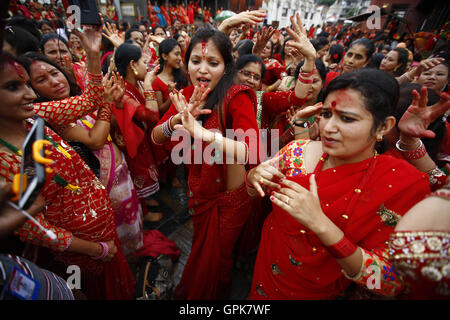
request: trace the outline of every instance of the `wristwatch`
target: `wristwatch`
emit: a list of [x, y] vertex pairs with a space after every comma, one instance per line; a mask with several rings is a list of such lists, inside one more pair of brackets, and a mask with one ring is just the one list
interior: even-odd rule
[[295, 120], [294, 123], [295, 126], [300, 127], [307, 128], [309, 127], [309, 123], [308, 120], [304, 121], [301, 121]]

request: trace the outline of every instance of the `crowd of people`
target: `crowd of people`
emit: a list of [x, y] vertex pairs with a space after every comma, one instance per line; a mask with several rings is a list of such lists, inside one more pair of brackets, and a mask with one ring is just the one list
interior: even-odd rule
[[[192, 248], [179, 283], [173, 294], [174, 299], [229, 299], [232, 267], [238, 261], [247, 263], [250, 252], [257, 250], [249, 299], [448, 299], [450, 295], [450, 207], [449, 198], [450, 126], [447, 119], [450, 107], [449, 81], [449, 30], [444, 26], [437, 41], [426, 47], [419, 46], [414, 35], [398, 38], [386, 33], [328, 24], [306, 30], [298, 13], [290, 19], [290, 27], [279, 29], [264, 25], [265, 10], [244, 11], [212, 26], [211, 15], [190, 0], [187, 10], [182, 5], [166, 7], [148, 1], [149, 18], [135, 24], [119, 23], [113, 9], [109, 9], [100, 26], [83, 26], [83, 30], [68, 30], [57, 5], [44, 7], [32, 0], [25, 6], [12, 1], [0, 59], [0, 170], [3, 203], [0, 220], [1, 238], [14, 238], [57, 261], [59, 265], [45, 264], [41, 258], [31, 263], [18, 251], [0, 255], [2, 271], [13, 265], [44, 283], [39, 299], [72, 299], [80, 297], [80, 292], [71, 293], [63, 279], [68, 276], [58, 266], [78, 265], [81, 270], [82, 296], [88, 299], [135, 299], [135, 280], [130, 265], [136, 263], [136, 253], [146, 245], [143, 222], [162, 219], [157, 196], [162, 183], [170, 186], [173, 198], [186, 204], [193, 226]], [[45, 138], [51, 142], [47, 156], [51, 160], [44, 187], [28, 211], [45, 228], [57, 234], [54, 240], [6, 203], [8, 192], [22, 161], [21, 147], [37, 115], [45, 120]], [[203, 25], [194, 24], [195, 13], [208, 17]], [[182, 149], [181, 164], [173, 157]], [[181, 180], [187, 180], [187, 190]]]

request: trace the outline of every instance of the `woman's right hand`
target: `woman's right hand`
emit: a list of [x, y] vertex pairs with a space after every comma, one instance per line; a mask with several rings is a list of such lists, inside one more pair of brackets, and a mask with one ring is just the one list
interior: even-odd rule
[[243, 24], [254, 25], [258, 23], [263, 22], [267, 14], [265, 10], [254, 10], [252, 11], [244, 11], [229, 18], [223, 21], [218, 28], [221, 31], [228, 35], [232, 29], [239, 26]]
[[261, 53], [272, 36], [276, 30], [271, 27], [267, 28], [264, 27], [260, 34], [258, 31], [257, 36], [256, 34], [257, 39], [253, 47], [252, 52], [255, 55], [260, 56]]
[[304, 56], [308, 59], [311, 59], [314, 63], [316, 58], [317, 54], [315, 49], [311, 42], [308, 39], [306, 30], [303, 26], [299, 13], [296, 13], [296, 21], [291, 15], [290, 19], [292, 27], [287, 27], [286, 30], [289, 35], [293, 38], [293, 41], [288, 42], [287, 46], [288, 45], [295, 48]]
[[104, 33], [103, 34], [113, 45], [116, 48], [125, 42], [125, 34], [123, 33], [120, 34], [115, 24], [111, 24], [108, 22], [106, 22], [103, 29]]
[[420, 75], [420, 73], [421, 73], [433, 68], [438, 65], [445, 61], [445, 59], [441, 58], [427, 58], [429, 59], [422, 60], [417, 68], [417, 74]]
[[153, 90], [153, 83], [155, 80], [160, 67], [159, 64], [155, 66], [152, 71], [148, 72], [147, 73], [144, 80], [144, 85], [143, 83], [144, 90]]
[[113, 240], [111, 240], [104, 243], [108, 244], [107, 245], [109, 249], [108, 248], [108, 253], [106, 257], [100, 261], [105, 262], [111, 261], [114, 257], [118, 250], [116, 245], [115, 244]]
[[247, 183], [257, 190], [261, 197], [265, 197], [264, 189], [267, 187], [274, 189], [280, 188], [280, 185], [273, 180], [278, 179], [282, 179], [286, 177], [279, 170], [279, 161], [281, 156], [278, 155], [273, 158], [263, 162], [255, 168], [250, 170], [247, 176]]

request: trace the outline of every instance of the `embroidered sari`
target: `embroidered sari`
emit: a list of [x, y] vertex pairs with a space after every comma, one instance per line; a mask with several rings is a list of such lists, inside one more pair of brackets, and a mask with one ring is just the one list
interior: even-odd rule
[[[203, 162], [200, 164], [186, 164], [189, 169], [188, 186], [189, 210], [194, 226], [194, 232], [191, 251], [179, 284], [174, 293], [176, 299], [224, 299], [228, 297], [231, 280], [231, 271], [233, 264], [233, 249], [242, 228], [252, 211], [252, 202], [246, 191], [246, 187], [244, 183], [235, 190], [226, 190], [227, 165]], [[250, 146], [259, 140], [254, 108], [256, 104], [254, 91], [245, 86], [232, 86], [226, 94], [224, 106], [226, 113], [226, 127], [235, 129], [253, 129], [255, 133], [240, 140]], [[203, 125], [207, 129], [215, 129], [222, 128], [216, 108]], [[171, 116], [178, 113], [173, 104], [159, 123], [163, 123]], [[183, 90], [182, 94], [189, 100], [193, 92], [193, 85]], [[207, 144], [200, 141], [200, 144], [194, 144], [191, 149], [199, 148], [203, 151]], [[175, 141], [170, 141], [171, 148], [175, 145]]]
[[[116, 153], [109, 135], [108, 140], [105, 144], [102, 149], [93, 151], [100, 162], [100, 180], [108, 193], [113, 207], [117, 233], [121, 243], [121, 246], [125, 256], [129, 256], [143, 245], [143, 240], [142, 211], [138, 197], [132, 181], [124, 155], [122, 154], [122, 163], [116, 167]], [[89, 131], [95, 123], [95, 119], [90, 116], [85, 116], [84, 119], [78, 120], [77, 124], [84, 127]]]
[[[256, 261], [249, 299], [332, 299], [343, 295], [351, 280], [360, 285], [366, 286], [372, 273], [370, 267], [380, 269], [381, 287], [372, 289], [375, 293], [390, 296], [398, 294], [402, 288], [402, 283], [392, 270], [387, 249], [387, 242], [401, 216], [417, 202], [423, 199], [429, 191], [428, 177], [404, 161], [382, 155], [356, 163], [343, 165], [322, 171], [323, 161], [319, 161], [315, 169], [316, 179], [322, 210], [344, 233], [347, 238], [362, 248], [363, 258], [362, 268], [358, 274], [351, 278], [343, 273], [339, 264], [326, 250], [318, 237], [295, 219], [288, 213], [275, 205], [264, 223], [261, 241]], [[306, 173], [304, 162], [304, 149], [309, 141], [296, 140], [281, 150], [280, 169], [289, 179], [308, 189], [310, 173]]]

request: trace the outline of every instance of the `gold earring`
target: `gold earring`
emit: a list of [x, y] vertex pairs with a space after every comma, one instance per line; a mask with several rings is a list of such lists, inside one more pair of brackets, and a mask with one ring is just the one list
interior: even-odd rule
[[382, 141], [383, 140], [383, 136], [377, 136], [376, 139], [376, 141]]
[[137, 70], [133, 67], [132, 66], [132, 70], [135, 76], [139, 75], [138, 74]]

